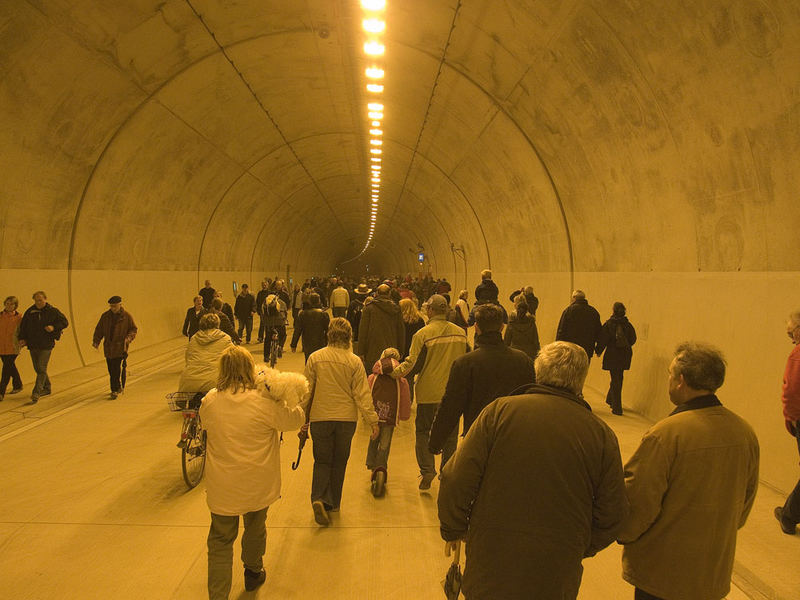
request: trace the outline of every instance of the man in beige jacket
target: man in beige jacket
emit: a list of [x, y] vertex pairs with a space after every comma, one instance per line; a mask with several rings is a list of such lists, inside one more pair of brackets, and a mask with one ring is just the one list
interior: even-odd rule
[[725, 362], [719, 350], [706, 344], [687, 342], [679, 345], [669, 369], [669, 393], [671, 402], [678, 406], [668, 417], [657, 423], [645, 434], [639, 447], [625, 467], [625, 485], [631, 511], [617, 538], [623, 545], [623, 578], [636, 587], [635, 600], [720, 600], [729, 592], [738, 529], [743, 526], [752, 507], [758, 484], [759, 448], [756, 436], [749, 424], [722, 405], [714, 393], [724, 382]]

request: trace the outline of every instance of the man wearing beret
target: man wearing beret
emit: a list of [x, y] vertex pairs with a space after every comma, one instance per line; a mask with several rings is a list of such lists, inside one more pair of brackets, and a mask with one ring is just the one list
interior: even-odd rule
[[110, 399], [115, 399], [124, 390], [126, 375], [126, 363], [128, 348], [138, 331], [132, 316], [122, 306], [122, 297], [115, 295], [108, 299], [109, 310], [102, 314], [95, 329], [93, 339], [93, 347], [97, 349], [102, 339], [104, 353], [109, 373], [111, 390]]

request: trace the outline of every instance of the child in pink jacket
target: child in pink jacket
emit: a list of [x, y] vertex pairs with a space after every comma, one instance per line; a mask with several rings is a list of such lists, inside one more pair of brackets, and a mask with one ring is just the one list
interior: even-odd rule
[[372, 492], [375, 497], [382, 495], [387, 475], [387, 463], [394, 427], [402, 420], [407, 420], [410, 415], [410, 393], [408, 381], [404, 378], [393, 378], [390, 374], [399, 364], [400, 355], [397, 349], [387, 348], [373, 366], [372, 373], [368, 378], [372, 393], [373, 405], [379, 417], [380, 432], [377, 438], [369, 442], [366, 460], [367, 468], [372, 470]]

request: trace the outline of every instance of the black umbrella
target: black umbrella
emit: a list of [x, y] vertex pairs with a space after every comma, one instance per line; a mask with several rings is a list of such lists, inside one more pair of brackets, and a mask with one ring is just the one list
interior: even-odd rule
[[[462, 580], [462, 576], [460, 568], [460, 555], [461, 541], [456, 541], [453, 553], [453, 559], [443, 584], [445, 595], [448, 600], [457, 600], [460, 594]], [[451, 547], [449, 543], [446, 548], [446, 555], [449, 556]]]
[[299, 466], [303, 448], [309, 436], [308, 433], [308, 422], [298, 431], [299, 444], [297, 460], [293, 462], [291, 466], [292, 470], [296, 470]]

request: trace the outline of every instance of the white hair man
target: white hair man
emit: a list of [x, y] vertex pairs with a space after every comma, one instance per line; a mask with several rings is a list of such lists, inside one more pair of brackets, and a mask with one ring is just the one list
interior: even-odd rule
[[623, 578], [636, 587], [635, 600], [657, 600], [677, 598], [684, 600], [721, 600], [729, 592], [738, 529], [743, 526], [752, 507], [758, 485], [759, 446], [755, 433], [745, 421], [723, 406], [714, 392], [724, 383], [725, 361], [719, 350], [705, 343], [685, 342], [678, 346], [669, 368], [668, 391], [676, 410], [647, 430], [639, 447], [625, 466], [625, 485], [631, 511], [617, 538], [623, 545]]
[[572, 343], [556, 342], [543, 347], [535, 361], [537, 383], [520, 389], [514, 395], [498, 398], [481, 412], [443, 472], [438, 500], [441, 535], [449, 545], [465, 538], [469, 548], [462, 587], [467, 598], [501, 598], [508, 600], [543, 598], [576, 599], [582, 575], [581, 561], [611, 544], [627, 512], [621, 460], [617, 440], [611, 429], [591, 412], [581, 393], [588, 369], [588, 359], [583, 349]]

